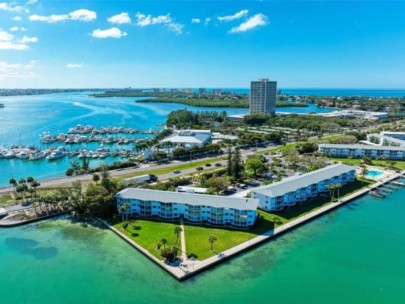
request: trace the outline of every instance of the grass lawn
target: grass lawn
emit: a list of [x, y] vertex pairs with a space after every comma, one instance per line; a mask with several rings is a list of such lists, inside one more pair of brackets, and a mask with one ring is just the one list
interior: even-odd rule
[[[335, 161], [339, 161], [345, 164], [352, 165], [360, 165], [361, 163], [361, 159], [356, 159], [338, 158], [328, 158], [331, 160]], [[401, 170], [405, 170], [405, 161], [394, 161], [396, 162], [395, 167], [396, 169]], [[386, 167], [385, 161], [377, 160], [372, 160], [372, 165], [377, 166]]]
[[[259, 221], [257, 226], [248, 230], [239, 230], [231, 228], [216, 227], [210, 226], [200, 226], [185, 224], [186, 249], [187, 253], [195, 255], [198, 260], [203, 260], [212, 256], [219, 252], [226, 250], [255, 237], [297, 218], [315, 210], [330, 203], [329, 197], [318, 197], [311, 200], [277, 213], [270, 213], [259, 210], [258, 212], [262, 217]], [[160, 252], [155, 249], [162, 238], [165, 238], [168, 242], [166, 246], [173, 246], [175, 241], [174, 227], [179, 223], [164, 222], [148, 220], [135, 220], [134, 225], [142, 229], [136, 230], [131, 224], [124, 230], [119, 218], [112, 224], [119, 230], [143, 247], [156, 257], [161, 259]], [[367, 186], [374, 183], [373, 181], [364, 180], [366, 181], [356, 180], [356, 181], [340, 189], [340, 198], [344, 197]], [[214, 235], [217, 239], [213, 246], [214, 252], [210, 251], [210, 244], [208, 241], [209, 235]], [[180, 239], [177, 246], [181, 249]], [[337, 198], [337, 191], [335, 194]], [[276, 217], [278, 220], [274, 221]]]
[[[172, 223], [146, 220], [131, 220], [131, 224], [125, 229], [123, 228], [121, 220], [117, 219], [113, 226], [130, 238], [138, 244], [147, 250], [158, 259], [163, 260], [160, 254], [160, 251], [156, 250], [156, 246], [163, 238], [167, 240], [166, 248], [175, 245], [176, 236], [174, 233], [174, 228], [180, 225], [176, 222]], [[181, 240], [179, 235], [177, 247], [181, 249]], [[139, 226], [141, 228], [137, 230], [131, 225]]]
[[[317, 197], [317, 198], [289, 208], [277, 213], [270, 213], [259, 210], [258, 213], [263, 216], [258, 226], [248, 230], [240, 230], [198, 226], [193, 226], [189, 225], [185, 226], [186, 246], [186, 250], [188, 254], [194, 254], [200, 261], [216, 254], [210, 251], [210, 245], [207, 238], [211, 235], [216, 236], [218, 240], [214, 243], [214, 251], [219, 252], [223, 251], [264, 233], [276, 227], [286, 223], [315, 210], [330, 203], [330, 199], [325, 197]], [[340, 198], [344, 197], [369, 185], [375, 182], [364, 180], [364, 182], [358, 180], [340, 189]], [[273, 220], [276, 216], [279, 219], [274, 224]], [[335, 195], [337, 198], [337, 191]]]
[[11, 205], [15, 204], [16, 203], [14, 199], [12, 198], [11, 194], [7, 193], [8, 194], [1, 194], [0, 197], [0, 206]]
[[158, 175], [167, 174], [172, 172], [175, 170], [185, 170], [195, 168], [201, 166], [205, 166], [206, 163], [215, 164], [213, 163], [226, 159], [222, 157], [218, 157], [216, 158], [197, 161], [190, 163], [181, 164], [176, 166], [164, 167], [166, 168], [153, 167], [150, 169], [140, 172], [129, 174], [122, 175], [114, 177], [117, 178], [115, 179], [121, 180], [126, 178], [139, 176], [147, 174], [151, 174]]

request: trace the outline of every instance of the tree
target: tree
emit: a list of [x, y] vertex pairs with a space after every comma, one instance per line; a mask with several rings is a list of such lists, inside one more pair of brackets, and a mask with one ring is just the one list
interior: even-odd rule
[[174, 233], [176, 236], [175, 244], [177, 245], [178, 240], [179, 236], [182, 231], [182, 228], [180, 226], [176, 226], [174, 229]]
[[162, 238], [160, 242], [162, 244], [163, 248], [164, 250], [167, 243], [167, 240], [164, 238]]
[[228, 176], [232, 176], [232, 155], [231, 146], [228, 146], [227, 153], [228, 151], [227, 164], [227, 174]]
[[124, 216], [126, 213], [126, 220], [128, 220], [128, 210], [130, 209], [130, 205], [129, 203], [125, 203], [120, 206], [119, 210], [122, 216], [122, 220], [124, 224]]
[[336, 188], [338, 192], [338, 196], [337, 198], [339, 201], [340, 195], [340, 187], [341, 189], [343, 185], [341, 183], [337, 183], [336, 185], [335, 183], [335, 188]]
[[223, 177], [212, 177], [207, 181], [210, 188], [217, 194], [222, 191], [226, 191], [228, 187], [227, 182]]
[[9, 183], [13, 186], [14, 190], [14, 193], [16, 191], [17, 181], [13, 178], [12, 177], [9, 181]]
[[261, 158], [257, 157], [251, 157], [246, 160], [245, 167], [248, 171], [249, 170], [253, 171], [253, 173], [256, 177], [258, 174], [262, 174], [264, 173], [268, 170], [268, 166], [263, 162]]
[[362, 183], [364, 183], [365, 175], [367, 175], [368, 171], [369, 172], [368, 168], [364, 165], [363, 166], [362, 164], [360, 173], [362, 177]]
[[100, 176], [98, 174], [94, 174], [92, 178], [92, 180], [96, 183], [100, 180]]
[[236, 180], [240, 180], [242, 176], [243, 166], [241, 162], [241, 155], [240, 150], [239, 148], [235, 148], [235, 153], [233, 158], [232, 159], [232, 177]]
[[210, 243], [211, 253], [213, 250], [213, 245], [216, 240], [217, 242], [217, 237], [213, 235], [210, 235], [208, 239], [208, 242]]
[[68, 176], [73, 176], [74, 172], [75, 171], [71, 168], [69, 168], [65, 171], [65, 175]]

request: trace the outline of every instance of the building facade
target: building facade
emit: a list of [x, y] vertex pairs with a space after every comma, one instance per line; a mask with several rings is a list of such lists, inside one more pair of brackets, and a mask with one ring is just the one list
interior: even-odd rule
[[161, 143], [165, 143], [169, 142], [176, 146], [180, 146], [181, 145], [187, 148], [190, 148], [194, 146], [202, 147], [207, 144], [211, 140], [212, 134], [210, 130], [176, 130], [169, 136], [160, 141]]
[[163, 219], [172, 220], [182, 218], [188, 221], [196, 223], [207, 223], [221, 225], [231, 225], [237, 227], [249, 227], [255, 224], [256, 216], [256, 211], [258, 204], [258, 200], [250, 198], [242, 198], [207, 195], [154, 190], [135, 188], [126, 188], [116, 195], [117, 206], [118, 211], [124, 202], [129, 204], [130, 208], [127, 212], [132, 215], [138, 215], [144, 217], [158, 217]]
[[276, 106], [277, 86], [277, 81], [270, 81], [267, 79], [260, 79], [257, 81], [251, 81], [250, 104], [250, 114], [257, 114], [261, 113], [265, 114], [269, 114], [273, 116], [275, 115]]
[[319, 144], [318, 148], [318, 152], [324, 155], [331, 157], [348, 158], [348, 157], [357, 158], [369, 157], [373, 159], [379, 158], [380, 159], [401, 160], [405, 160], [405, 147], [397, 146], [372, 146], [356, 144], [351, 145], [349, 144]]
[[259, 208], [268, 211], [282, 211], [284, 208], [296, 205], [297, 203], [304, 202], [321, 194], [321, 193], [329, 191], [329, 186], [339, 184], [344, 185], [354, 181], [355, 177], [355, 167], [341, 164], [337, 164], [304, 174], [299, 176], [295, 176], [270, 185], [258, 188], [252, 190], [252, 198], [255, 198], [259, 200]]

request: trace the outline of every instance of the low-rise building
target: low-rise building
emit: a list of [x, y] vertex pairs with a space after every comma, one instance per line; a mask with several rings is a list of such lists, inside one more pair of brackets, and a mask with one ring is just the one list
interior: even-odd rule
[[198, 223], [207, 223], [221, 225], [231, 225], [237, 227], [248, 227], [254, 225], [256, 218], [256, 212], [259, 200], [250, 198], [240, 198], [197, 194], [154, 190], [135, 188], [126, 188], [116, 195], [117, 206], [118, 210], [125, 202], [131, 206], [127, 212], [132, 215], [138, 215], [144, 217], [158, 217], [164, 219], [170, 220], [182, 218], [188, 221]]
[[373, 159], [378, 158], [382, 159], [399, 160], [405, 160], [405, 147], [395, 146], [372, 146], [356, 144], [318, 144], [318, 152], [326, 156], [332, 157], [349, 158], [347, 157], [358, 158], [369, 157]]
[[368, 134], [367, 136], [368, 142], [365, 143], [378, 146], [394, 146], [405, 147], [405, 134], [404, 132], [404, 137], [402, 140], [400, 136], [395, 137], [391, 136], [391, 132], [382, 132], [379, 134]]
[[251, 191], [252, 197], [259, 200], [259, 208], [268, 211], [280, 211], [287, 207], [293, 206], [300, 202], [304, 202], [312, 198], [316, 197], [321, 193], [329, 191], [329, 186], [339, 184], [344, 185], [354, 181], [355, 177], [355, 167], [342, 164], [336, 164], [318, 170], [303, 174], [299, 176], [294, 176], [272, 184], [254, 189]]
[[371, 120], [375, 120], [384, 119], [388, 118], [388, 113], [386, 112], [381, 112], [367, 111], [352, 109], [344, 109], [346, 110], [335, 111], [328, 113], [322, 113], [321, 115], [324, 117], [333, 117], [354, 118], [359, 118]]
[[171, 142], [176, 146], [194, 147], [193, 146], [203, 147], [206, 144], [211, 140], [212, 134], [210, 130], [177, 130], [172, 134], [160, 141], [163, 143]]

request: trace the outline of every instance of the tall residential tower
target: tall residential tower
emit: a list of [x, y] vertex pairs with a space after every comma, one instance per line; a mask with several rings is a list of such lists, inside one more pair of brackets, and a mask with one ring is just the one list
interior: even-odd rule
[[257, 81], [251, 81], [250, 106], [250, 114], [265, 113], [269, 114], [273, 116], [275, 115], [276, 102], [277, 88], [277, 81], [270, 81], [267, 79], [260, 79]]

